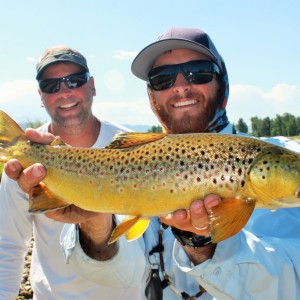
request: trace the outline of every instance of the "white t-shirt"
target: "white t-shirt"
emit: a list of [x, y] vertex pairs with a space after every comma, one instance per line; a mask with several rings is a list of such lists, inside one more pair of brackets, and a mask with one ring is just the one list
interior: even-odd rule
[[[15, 300], [18, 294], [20, 286], [21, 276], [24, 264], [24, 257], [27, 252], [27, 246], [34, 231], [35, 240], [31, 266], [31, 284], [34, 291], [34, 299], [45, 299], [50, 300], [59, 299], [64, 300], [68, 299], [122, 299], [134, 299], [130, 296], [140, 292], [133, 288], [124, 290], [101, 286], [82, 277], [76, 273], [70, 265], [65, 263], [60, 244], [59, 239], [64, 224], [53, 220], [46, 217], [42, 214], [33, 215], [28, 213], [28, 196], [21, 190], [16, 182], [8, 178], [6, 174], [3, 174], [0, 187], [0, 300]], [[104, 147], [111, 141], [115, 134], [125, 131], [131, 131], [121, 126], [105, 121], [101, 121], [101, 129], [97, 140], [93, 147]], [[38, 130], [48, 132], [49, 122]], [[109, 298], [105, 298], [105, 295], [110, 295]]]

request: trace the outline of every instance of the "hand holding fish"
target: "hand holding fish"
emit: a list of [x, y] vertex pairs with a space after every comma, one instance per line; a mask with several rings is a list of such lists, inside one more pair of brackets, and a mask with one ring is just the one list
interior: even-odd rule
[[[99, 260], [107, 260], [112, 258], [117, 251], [117, 244], [115, 243], [108, 245], [107, 243], [114, 228], [113, 219], [112, 214], [94, 212], [82, 209], [74, 205], [71, 205], [64, 208], [44, 213], [49, 218], [65, 223], [69, 223], [78, 224], [80, 232], [80, 239], [82, 247], [90, 257]], [[18, 182], [18, 184], [24, 192], [28, 193], [43, 180], [46, 175], [46, 170], [42, 164], [37, 163], [23, 169], [19, 161], [15, 159], [10, 159], [5, 166], [5, 172], [10, 178]], [[49, 133], [42, 133], [32, 129], [27, 129], [24, 134], [28, 140], [42, 144], [50, 144], [55, 140], [55, 136]], [[90, 249], [92, 249], [94, 253], [89, 253]]]
[[[21, 165], [19, 161], [15, 159], [12, 159], [6, 163], [4, 169], [7, 175], [12, 179], [18, 182], [19, 185], [24, 192], [29, 193], [30, 189], [36, 185], [45, 177], [46, 173], [45, 168], [39, 163], [34, 164], [23, 170]], [[55, 136], [49, 133], [43, 133], [33, 129], [29, 128], [25, 130], [25, 135], [27, 139], [38, 143], [47, 144], [51, 144], [55, 140]]]
[[[212, 211], [209, 215], [210, 234], [213, 243], [217, 243], [234, 235], [244, 227], [255, 207], [274, 209], [300, 206], [300, 157], [298, 153], [257, 139], [243, 136], [210, 134], [123, 133], [118, 135], [106, 148], [98, 149], [75, 147], [68, 147], [57, 138], [49, 145], [29, 142], [21, 128], [4, 112], [0, 112], [0, 161], [5, 162], [13, 158], [18, 159], [24, 168], [41, 161], [46, 168], [47, 174], [42, 183], [31, 191], [29, 201], [29, 212], [39, 213], [67, 207], [73, 204], [85, 210], [104, 213], [128, 215], [129, 217], [116, 227], [108, 243], [113, 243], [124, 235], [128, 241], [139, 238], [147, 229], [151, 217], [163, 215], [183, 208], [188, 210], [194, 200], [203, 199], [210, 194], [217, 194], [223, 199], [217, 206], [211, 207]], [[193, 232], [206, 225], [197, 222], [194, 209], [192, 209], [192, 222], [187, 224]]]
[[168, 214], [160, 217], [160, 221], [166, 224], [177, 228], [181, 230], [192, 232], [196, 234], [206, 236], [204, 235], [209, 235], [210, 231], [209, 224], [209, 215], [211, 212], [212, 208], [216, 206], [221, 203], [221, 198], [216, 195], [212, 194], [205, 197], [203, 201], [201, 200], [193, 201], [190, 206], [189, 210], [181, 209], [176, 211], [171, 214]]

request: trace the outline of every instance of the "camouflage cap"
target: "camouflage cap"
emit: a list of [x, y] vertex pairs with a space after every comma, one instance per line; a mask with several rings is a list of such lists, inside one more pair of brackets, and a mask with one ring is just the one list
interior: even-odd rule
[[52, 46], [54, 47], [47, 48], [42, 55], [36, 67], [37, 73], [36, 78], [38, 81], [41, 76], [43, 71], [50, 65], [54, 63], [61, 62], [68, 62], [76, 64], [80, 66], [87, 72], [89, 72], [89, 68], [88, 68], [86, 59], [85, 58], [81, 53], [74, 49], [64, 46]]

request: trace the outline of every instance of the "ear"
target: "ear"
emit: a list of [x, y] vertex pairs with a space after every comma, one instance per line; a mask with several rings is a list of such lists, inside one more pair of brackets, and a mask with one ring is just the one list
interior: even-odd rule
[[91, 91], [92, 89], [93, 96], [96, 96], [96, 90], [95, 85], [94, 78], [93, 75], [90, 79]]
[[227, 103], [227, 99], [225, 96], [222, 104], [220, 107], [222, 110], [225, 110]]
[[147, 87], [147, 91], [150, 103], [150, 106], [154, 114], [157, 116], [157, 111], [161, 110], [160, 109], [157, 104], [154, 96], [153, 90], [148, 84]]

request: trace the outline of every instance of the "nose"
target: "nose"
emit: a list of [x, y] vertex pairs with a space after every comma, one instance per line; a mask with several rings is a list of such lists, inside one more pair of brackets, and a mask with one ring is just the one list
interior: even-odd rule
[[58, 92], [61, 93], [66, 93], [71, 91], [71, 89], [70, 89], [66, 86], [65, 82], [61, 82], [60, 84], [60, 88]]
[[175, 82], [173, 86], [173, 90], [174, 89], [178, 91], [182, 90], [186, 90], [190, 88], [191, 86], [191, 85], [185, 78], [184, 76], [180, 71], [177, 75]]

